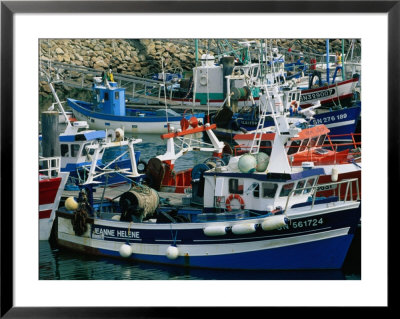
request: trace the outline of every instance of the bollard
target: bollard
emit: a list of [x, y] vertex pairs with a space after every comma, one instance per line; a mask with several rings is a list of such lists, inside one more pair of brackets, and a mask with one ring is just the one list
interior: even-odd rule
[[49, 157], [60, 156], [60, 149], [58, 127], [59, 117], [59, 113], [54, 111], [46, 111], [41, 113], [42, 133], [42, 148], [44, 157]]

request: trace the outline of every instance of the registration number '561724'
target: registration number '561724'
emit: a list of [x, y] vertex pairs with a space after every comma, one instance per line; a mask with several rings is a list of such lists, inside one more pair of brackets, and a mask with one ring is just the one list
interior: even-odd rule
[[[303, 220], [296, 221], [292, 221], [290, 224], [291, 228], [296, 229], [294, 228], [312, 227], [316, 227], [323, 224], [324, 222], [323, 218], [322, 217], [320, 218], [315, 218]], [[277, 229], [280, 230], [289, 229], [289, 225], [285, 225], [285, 226]]]

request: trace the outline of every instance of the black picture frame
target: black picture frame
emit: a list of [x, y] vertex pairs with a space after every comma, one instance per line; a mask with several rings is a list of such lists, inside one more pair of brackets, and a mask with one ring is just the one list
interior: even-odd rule
[[[399, 177], [399, 155], [400, 145], [398, 120], [399, 116], [399, 75], [400, 67], [399, 62], [400, 30], [400, 1], [312, 1], [307, 1], [1, 1], [1, 189], [1, 317], [14, 318], [123, 318], [167, 317], [171, 318], [188, 317], [193, 308], [171, 307], [138, 308], [86, 307], [48, 308], [14, 307], [13, 270], [13, 248], [12, 237], [13, 221], [12, 217], [13, 207], [13, 173], [13, 124], [15, 120], [11, 111], [13, 104], [13, 21], [15, 13], [124, 13], [129, 12], [144, 13], [148, 12], [171, 13], [218, 13], [223, 12], [254, 13], [258, 12], [271, 13], [326, 13], [388, 13], [388, 19], [388, 140], [388, 162], [390, 174], [388, 174], [388, 185], [395, 185]], [[395, 196], [396, 187], [389, 187], [388, 198], [388, 208], [392, 207], [391, 202]], [[232, 309], [221, 308], [213, 311], [211, 315], [218, 315], [222, 313], [227, 316]], [[390, 297], [388, 303], [390, 309]]]

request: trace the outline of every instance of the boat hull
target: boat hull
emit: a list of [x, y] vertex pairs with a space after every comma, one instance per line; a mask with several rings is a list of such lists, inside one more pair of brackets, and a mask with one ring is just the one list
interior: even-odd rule
[[[355, 134], [361, 111], [361, 106], [354, 106], [352, 107], [344, 108], [337, 110], [332, 110], [319, 113], [314, 115], [314, 124], [317, 125], [324, 124], [330, 131], [329, 135], [334, 142], [352, 142], [352, 138], [351, 134]], [[236, 119], [239, 127], [243, 128], [247, 131], [251, 131], [256, 130], [258, 123], [258, 117], [244, 116], [243, 114]], [[215, 134], [223, 138], [228, 138], [232, 139], [235, 134], [244, 134], [239, 130], [234, 130], [225, 128], [217, 127]], [[274, 122], [271, 120], [266, 120], [264, 123], [264, 127], [274, 126]]]
[[[183, 223], [165, 224], [131, 223], [93, 219], [88, 222], [88, 230], [81, 236], [76, 236], [72, 229], [71, 219], [72, 214], [58, 212], [58, 246], [91, 254], [118, 258], [122, 258], [119, 251], [122, 245], [128, 242], [134, 252], [126, 259], [188, 267], [224, 269], [265, 270], [302, 269], [337, 269], [341, 268], [353, 238], [360, 219], [360, 207], [358, 202], [341, 211], [325, 208], [318, 213], [309, 214], [305, 213], [291, 219], [289, 224], [281, 228], [270, 231], [265, 231], [260, 228], [250, 234], [237, 235], [230, 233], [220, 236], [207, 236], [202, 230], [211, 223]], [[169, 259], [166, 255], [166, 251], [171, 245], [175, 245], [180, 253], [176, 259]], [[235, 222], [212, 222], [213, 226], [231, 225]], [[261, 221], [256, 219], [251, 221], [241, 221], [241, 223], [252, 222], [256, 223]]]
[[40, 180], [39, 183], [39, 240], [47, 240], [49, 239], [55, 217], [55, 214], [60, 202], [61, 196], [68, 178], [69, 173], [59, 173], [59, 176], [53, 178]]
[[92, 111], [82, 105], [86, 105], [81, 102], [81, 105], [73, 100], [68, 99], [68, 104], [73, 110], [75, 118], [80, 121], [86, 121], [92, 129], [98, 130], [123, 128], [125, 133], [163, 134], [168, 132], [168, 127], [180, 128], [180, 122], [184, 116], [188, 121], [193, 115], [204, 124], [204, 113], [187, 114], [179, 116], [132, 116], [119, 116], [101, 113]]
[[335, 83], [328, 86], [325, 86], [314, 89], [306, 89], [302, 90], [301, 94], [300, 107], [304, 108], [308, 107], [320, 101], [321, 106], [328, 106], [340, 104], [343, 104], [345, 100], [351, 101], [355, 87], [358, 81], [358, 78], [352, 78], [352, 79]]

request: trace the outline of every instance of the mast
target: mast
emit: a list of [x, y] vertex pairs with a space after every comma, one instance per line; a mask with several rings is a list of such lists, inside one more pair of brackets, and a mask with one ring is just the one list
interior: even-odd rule
[[329, 84], [330, 80], [329, 82], [329, 39], [326, 39], [326, 60], [327, 66], [326, 71], [327, 83]]

